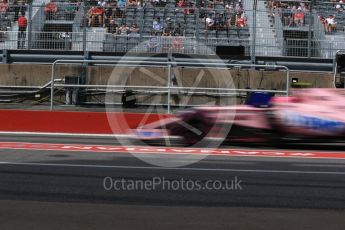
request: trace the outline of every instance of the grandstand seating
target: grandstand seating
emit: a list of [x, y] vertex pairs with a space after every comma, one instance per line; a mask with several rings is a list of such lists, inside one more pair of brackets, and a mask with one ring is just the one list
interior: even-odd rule
[[[250, 35], [248, 26], [241, 28], [237, 28], [233, 25], [229, 30], [225, 28], [214, 30], [206, 28], [204, 18], [200, 16], [200, 8], [188, 8], [176, 6], [175, 0], [167, 0], [164, 7], [153, 6], [149, 3], [142, 7], [121, 9], [123, 13], [122, 17], [114, 17], [114, 24], [121, 25], [125, 23], [129, 25], [136, 22], [139, 26], [139, 30], [140, 38], [131, 36], [125, 37], [122, 34], [118, 36], [112, 36], [109, 26], [109, 21], [102, 25], [92, 25], [96, 28], [87, 27], [87, 44], [94, 47], [97, 38], [101, 38], [96, 43], [105, 43], [96, 50], [103, 51], [119, 51], [124, 52], [131, 48], [136, 46], [141, 42], [147, 40], [152, 34], [152, 29], [153, 20], [158, 17], [161, 19], [161, 23], [172, 31], [174, 27], [179, 28], [174, 30], [174, 36], [182, 36], [185, 38], [198, 38], [201, 42], [206, 42], [212, 39], [217, 39], [216, 44], [245, 45], [249, 46], [249, 41], [245, 42], [242, 39], [249, 39]], [[82, 38], [79, 33], [83, 32], [81, 28], [84, 24], [83, 17], [80, 12], [83, 7], [81, 3], [71, 3], [64, 0], [55, 0], [52, 2], [46, 2], [43, 4], [33, 4], [33, 13], [31, 23], [32, 42], [30, 48], [35, 49], [66, 49], [66, 38], [74, 37], [70, 40], [75, 43], [80, 43]], [[10, 30], [16, 33], [17, 27], [15, 22], [18, 16], [18, 12], [25, 12], [28, 17], [28, 6], [24, 4], [20, 3], [20, 7], [13, 5], [6, 16], [2, 15], [3, 19], [0, 24], [1, 31]], [[205, 10], [204, 15], [211, 13], [221, 15], [223, 23], [235, 16], [235, 12], [229, 12], [225, 10], [224, 3], [216, 3], [213, 9]], [[52, 13], [47, 13], [47, 4], [56, 5], [57, 10]], [[81, 49], [81, 44], [71, 44], [67, 48]], [[187, 6], [196, 6], [196, 0], [187, 0]], [[188, 39], [182, 40], [176, 40], [165, 38], [165, 41], [185, 41]], [[87, 14], [89, 8], [83, 8], [83, 14]], [[68, 33], [73, 34], [68, 36], [61, 36], [62, 33]], [[103, 35], [95, 35], [95, 30], [99, 33], [103, 33]], [[158, 31], [158, 36], [162, 36], [162, 31]], [[11, 40], [15, 40], [16, 36], [12, 36]], [[97, 27], [104, 27], [109, 29], [103, 29]]]
[[[236, 5], [239, 0], [217, 1], [212, 1], [212, 6], [204, 5], [200, 0], [185, 0], [185, 5], [181, 6], [176, 0], [167, 0], [162, 4], [154, 6], [148, 1], [142, 5], [126, 7], [116, 7], [112, 0], [107, 2], [103, 7], [105, 11], [103, 17], [95, 17], [91, 20], [88, 14], [91, 7], [97, 6], [97, 1], [88, 1], [88, 5], [84, 6], [82, 2], [73, 2], [65, 0], [44, 0], [44, 3], [33, 2], [30, 24], [31, 25], [30, 44], [30, 49], [52, 49], [83, 50], [83, 40], [86, 32], [86, 49], [92, 51], [127, 52], [131, 50], [135, 52], [174, 52], [208, 54], [201, 44], [206, 44], [213, 52], [218, 45], [245, 46], [246, 54], [250, 55], [252, 41], [255, 37], [256, 54], [260, 56], [303, 56], [307, 55], [306, 49], [309, 29], [311, 26], [313, 43], [312, 41], [313, 56], [330, 56], [345, 43], [339, 39], [335, 39], [334, 36], [344, 37], [343, 29], [345, 24], [345, 15], [336, 9], [336, 3], [317, 2], [311, 15], [306, 11], [303, 23], [297, 26], [295, 22], [287, 23], [285, 16], [290, 10], [274, 10], [270, 8], [271, 0], [258, 0], [255, 26], [252, 11], [253, 0], [243, 0], [244, 12], [247, 22], [244, 27], [236, 26]], [[25, 12], [27, 17], [29, 13], [29, 5], [21, 3], [10, 3], [6, 14], [0, 14], [0, 31], [13, 31], [3, 36], [0, 32], [0, 49], [17, 49], [17, 27], [16, 22], [19, 12]], [[320, 15], [336, 14], [337, 32], [327, 36], [315, 18]], [[220, 26], [209, 27], [204, 20], [210, 15], [217, 18]], [[45, 9], [47, 4], [52, 1], [57, 6], [57, 10], [48, 17]], [[153, 25], [158, 17], [163, 28], [154, 31]], [[137, 24], [138, 32], [130, 33], [130, 28], [133, 23]], [[159, 43], [160, 47], [152, 49], [150, 43]], [[121, 28], [125, 23], [127, 27], [124, 32]], [[327, 48], [329, 52], [319, 51]], [[30, 39], [27, 34], [27, 44]], [[257, 33], [254, 37], [254, 28]], [[293, 5], [292, 1], [286, 1]], [[294, 52], [286, 51], [288, 49]], [[330, 45], [333, 41], [337, 41]]]

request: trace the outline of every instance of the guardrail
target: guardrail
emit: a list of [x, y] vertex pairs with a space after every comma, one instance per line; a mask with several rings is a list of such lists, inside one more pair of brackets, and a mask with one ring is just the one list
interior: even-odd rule
[[171, 70], [176, 67], [195, 68], [200, 69], [200, 65], [201, 65], [208, 69], [227, 70], [234, 68], [257, 68], [275, 70], [282, 70], [286, 72], [286, 90], [260, 90], [258, 91], [272, 92], [284, 94], [289, 95], [290, 79], [289, 73], [289, 69], [285, 66], [275, 65], [265, 65], [243, 64], [237, 64], [215, 63], [210, 62], [198, 63], [186, 62], [182, 64], [170, 61], [162, 62], [155, 62], [155, 66], [152, 65], [152, 62], [144, 61], [127, 61], [120, 60], [116, 61], [110, 60], [57, 60], [52, 64], [51, 81], [51, 87], [50, 110], [54, 110], [54, 92], [55, 86], [62, 87], [96, 88], [128, 88], [128, 87], [140, 89], [145, 89], [152, 87], [151, 86], [140, 86], [118, 85], [65, 85], [61, 84], [57, 85], [54, 84], [55, 78], [55, 69], [56, 65], [61, 64], [86, 64], [90, 63], [97, 64], [115, 64], [119, 67], [137, 67], [138, 65], [142, 66], [157, 67], [157, 65], [161, 67], [164, 66], [168, 68], [167, 86], [162, 87], [152, 86], [155, 89], [160, 89], [164, 90], [167, 95], [167, 112], [170, 113], [171, 111], [171, 90], [193, 90], [197, 89], [202, 90], [214, 90], [228, 92], [232, 93], [235, 92], [251, 92], [259, 90], [245, 89], [214, 88], [194, 87], [176, 87], [171, 85], [172, 81], [172, 74]]

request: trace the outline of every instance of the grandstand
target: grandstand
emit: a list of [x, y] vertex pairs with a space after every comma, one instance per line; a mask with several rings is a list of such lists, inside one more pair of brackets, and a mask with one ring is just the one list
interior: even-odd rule
[[[24, 49], [39, 50], [43, 49], [48, 50], [88, 51], [107, 52], [174, 53], [195, 54], [208, 55], [205, 45], [215, 52], [217, 46], [244, 46], [246, 56], [304, 57], [333, 58], [337, 50], [345, 48], [344, 35], [345, 18], [342, 3], [335, 2], [285, 1], [246, 0], [212, 1], [190, 0], [179, 0], [149, 1], [139, 2], [132, 0], [126, 2], [110, 0], [106, 2], [51, 0], [40, 1], [36, 0], [30, 3], [18, 1], [3, 2], [0, 5], [1, 28], [0, 49], [7, 50]], [[19, 47], [18, 25], [17, 21], [22, 12], [28, 20], [28, 24], [23, 47]], [[335, 15], [336, 27], [329, 32], [326, 21], [330, 14]]]

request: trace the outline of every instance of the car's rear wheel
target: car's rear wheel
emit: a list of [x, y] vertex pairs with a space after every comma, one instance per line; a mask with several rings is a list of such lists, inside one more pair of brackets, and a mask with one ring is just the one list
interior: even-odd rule
[[190, 118], [190, 119], [182, 121], [179, 125], [171, 129], [170, 132], [171, 135], [181, 136], [183, 145], [188, 146], [196, 145], [197, 146], [201, 146], [203, 141], [202, 140], [207, 136], [210, 131], [212, 127], [208, 122], [206, 122], [199, 118]]

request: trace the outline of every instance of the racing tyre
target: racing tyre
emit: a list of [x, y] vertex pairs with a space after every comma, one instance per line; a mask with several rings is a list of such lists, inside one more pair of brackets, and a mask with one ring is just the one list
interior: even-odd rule
[[185, 146], [190, 146], [195, 145], [198, 147], [202, 147], [202, 145], [205, 145], [202, 140], [207, 136], [210, 131], [212, 127], [210, 124], [198, 118], [191, 118], [189, 119], [184, 121], [185, 125], [180, 125], [170, 130], [171, 135], [181, 136], [182, 138], [182, 144]]

